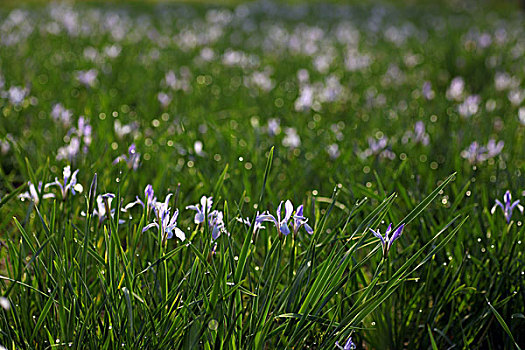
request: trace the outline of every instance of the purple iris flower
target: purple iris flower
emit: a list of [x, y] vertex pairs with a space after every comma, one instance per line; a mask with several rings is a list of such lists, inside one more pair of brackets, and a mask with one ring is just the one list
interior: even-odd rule
[[129, 169], [137, 170], [139, 166], [140, 160], [140, 153], [137, 152], [135, 144], [131, 144], [128, 149], [128, 154], [123, 154], [116, 158], [113, 162], [113, 164], [117, 164], [121, 161], [125, 161], [126, 162]]
[[498, 206], [503, 210], [506, 221], [508, 222], [509, 224], [511, 219], [513, 210], [516, 208], [523, 214], [524, 210], [523, 206], [519, 204], [521, 202], [518, 200], [512, 202], [512, 197], [510, 191], [507, 190], [505, 194], [504, 195], [504, 203], [500, 202], [497, 198], [495, 201], [495, 204], [491, 210], [491, 214], [494, 214]]
[[[34, 184], [29, 181], [28, 182], [28, 187], [29, 187], [28, 191], [24, 192], [19, 195], [19, 199], [23, 201], [27, 200], [31, 200], [32, 201], [37, 205], [39, 204], [40, 199], [38, 195], [41, 192], [42, 188], [42, 182], [39, 182], [37, 189]], [[49, 198], [53, 198], [56, 196], [52, 193], [44, 193], [42, 197], [45, 199]]]
[[146, 207], [149, 213], [150, 208], [151, 209], [155, 209], [155, 208], [157, 201], [156, 197], [154, 197], [154, 192], [153, 188], [151, 184], [148, 184], [145, 188], [144, 192], [145, 194], [145, 198], [146, 204], [137, 196], [136, 195], [136, 200], [127, 204], [122, 210], [125, 212], [127, 211], [136, 205], [141, 205], [143, 208]]
[[[251, 222], [249, 218], [247, 218], [243, 219], [242, 217], [238, 217], [237, 220], [238, 221], [250, 227], [251, 227]], [[254, 226], [253, 232], [255, 233], [256, 232], [260, 229], [265, 229], [261, 222], [255, 221]], [[256, 217], [260, 216], [259, 215], [259, 212], [257, 212]]]
[[[109, 212], [112, 219], [115, 212], [115, 208], [111, 209], [111, 205], [112, 201], [116, 196], [112, 193], [104, 193], [106, 194], [98, 195], [96, 199], [97, 207], [93, 210], [93, 214], [99, 218], [99, 225], [108, 218], [107, 212]], [[126, 222], [119, 218], [119, 224]], [[86, 212], [81, 212], [81, 216], [86, 216]]]
[[194, 220], [195, 224], [199, 224], [205, 221], [206, 215], [206, 214], [210, 214], [213, 202], [213, 201], [212, 197], [201, 196], [200, 205], [199, 204], [187, 206], [186, 209], [198, 211], [195, 215]]
[[473, 164], [484, 161], [484, 155], [487, 151], [485, 147], [481, 146], [478, 142], [473, 142], [468, 148], [461, 153], [462, 157], [468, 160], [472, 164]]
[[375, 231], [374, 230], [370, 228], [370, 230], [374, 235], [375, 236], [380, 239], [381, 244], [383, 248], [383, 256], [386, 257], [394, 241], [399, 237], [403, 230], [404, 226], [404, 224], [402, 224], [399, 228], [395, 230], [391, 237], [388, 235], [391, 233], [392, 229], [392, 224], [390, 224], [387, 229], [384, 237], [380, 234], [379, 230]]
[[293, 217], [293, 225], [292, 229], [294, 234], [294, 236], [296, 236], [299, 229], [303, 226], [308, 234], [312, 235], [314, 231], [311, 226], [307, 223], [308, 219], [303, 216], [303, 205], [300, 205], [297, 209], [295, 214]]
[[326, 149], [327, 152], [330, 158], [333, 160], [337, 159], [340, 156], [341, 152], [340, 152], [338, 144], [334, 143], [335, 144], [330, 144]]
[[268, 120], [267, 130], [269, 135], [272, 136], [274, 136], [280, 133], [281, 130], [280, 125], [280, 120], [276, 118], [272, 118]]
[[356, 349], [356, 346], [352, 340], [352, 339], [350, 336], [344, 346], [341, 346], [338, 341], [334, 344], [338, 347], [337, 348], [344, 350], [352, 350]]
[[153, 188], [151, 184], [148, 184], [145, 188], [144, 192], [147, 199], [147, 204], [149, 205], [153, 202], [154, 202], [156, 198], [154, 196], [154, 192]]
[[501, 153], [504, 147], [504, 141], [497, 142], [493, 139], [488, 141], [487, 146], [482, 146], [477, 142], [473, 142], [466, 150], [462, 151], [461, 156], [466, 159], [472, 164], [481, 163], [491, 158], [495, 157]]
[[169, 201], [172, 194], [168, 194], [166, 198], [164, 203], [158, 201], [155, 206], [156, 220], [143, 228], [142, 233], [153, 227], [160, 228], [163, 239], [171, 239], [174, 235], [182, 241], [184, 241], [186, 237], [184, 232], [177, 227], [177, 220], [179, 213], [178, 209], [176, 209], [172, 216], [170, 212], [172, 210], [169, 206]]
[[462, 116], [467, 118], [477, 113], [479, 109], [479, 105], [481, 102], [481, 97], [478, 95], [469, 95], [458, 107], [458, 113]]
[[287, 235], [291, 232], [288, 226], [288, 222], [292, 216], [293, 210], [293, 206], [290, 200], [285, 201], [285, 215], [281, 219], [283, 201], [281, 201], [277, 209], [277, 217], [274, 216], [266, 212], [256, 217], [256, 222], [260, 223], [264, 221], [273, 221], [280, 234]]
[[85, 155], [88, 151], [88, 149], [92, 141], [92, 128], [88, 120], [81, 116], [80, 115], [78, 122], [78, 127], [71, 127], [66, 136], [67, 144], [57, 150], [56, 160], [62, 160], [66, 159], [72, 161], [78, 156], [81, 150]]
[[[108, 216], [109, 211], [111, 219], [114, 215], [116, 209], [111, 209], [111, 203], [115, 196], [113, 193], [106, 193], [101, 195], [97, 196], [97, 209], [94, 210], [93, 214], [99, 217], [99, 223], [102, 223]], [[119, 224], [124, 223], [124, 220], [119, 220]]]
[[11, 103], [15, 106], [19, 106], [23, 103], [25, 99], [29, 94], [29, 89], [27, 88], [22, 88], [17, 86], [13, 86], [9, 88], [9, 90], [4, 93], [2, 97], [7, 97]]
[[196, 212], [194, 219], [195, 224], [200, 224], [206, 221], [206, 216], [208, 220], [208, 224], [212, 231], [212, 240], [216, 240], [221, 234], [229, 234], [227, 230], [224, 221], [224, 216], [222, 211], [216, 210], [211, 211], [213, 203], [212, 197], [202, 196], [199, 204], [187, 206], [186, 209], [195, 210]]
[[224, 233], [228, 234], [223, 219], [223, 215], [222, 211], [214, 210], [208, 215], [208, 219], [209, 225], [212, 229], [212, 240], [216, 240], [220, 235]]
[[377, 140], [371, 137], [368, 140], [369, 147], [360, 154], [361, 158], [365, 159], [373, 155], [378, 155], [382, 158], [387, 158], [392, 160], [395, 159], [395, 153], [388, 148], [387, 149], [388, 143], [388, 137], [383, 137]]
[[425, 82], [424, 83], [422, 89], [422, 93], [426, 100], [431, 100], [435, 97], [435, 93], [432, 89], [432, 85], [431, 82], [427, 81]]
[[62, 199], [66, 199], [69, 191], [71, 191], [72, 195], [75, 195], [77, 191], [82, 193], [83, 188], [81, 184], [77, 183], [77, 179], [76, 177], [79, 170], [78, 169], [71, 173], [71, 169], [69, 165], [63, 169], [63, 182], [60, 182], [56, 177], [54, 182], [49, 183], [45, 185], [45, 188], [52, 186], [57, 186], [60, 188]]
[[487, 144], [486, 149], [487, 147], [487, 156], [488, 158], [492, 158], [500, 154], [504, 147], [504, 141], [499, 140], [501, 141], [496, 142], [494, 139], [490, 139]]
[[98, 72], [96, 69], [89, 69], [91, 70], [83, 71], [77, 71], [76, 76], [76, 77], [79, 82], [87, 87], [94, 87], [96, 83]]
[[429, 136], [425, 131], [425, 126], [422, 120], [415, 123], [414, 132], [414, 140], [416, 143], [420, 143], [426, 146], [427, 145], [429, 144]]
[[56, 103], [53, 107], [51, 114], [52, 118], [57, 122], [63, 123], [61, 124], [68, 127], [71, 123], [71, 118], [73, 115], [72, 111], [65, 108], [61, 103]]

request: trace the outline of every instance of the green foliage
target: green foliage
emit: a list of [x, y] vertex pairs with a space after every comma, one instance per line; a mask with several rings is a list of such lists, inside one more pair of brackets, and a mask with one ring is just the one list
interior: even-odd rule
[[[410, 7], [324, 4], [290, 5], [259, 3], [227, 7], [115, 4], [38, 5], [20, 10], [0, 9], [0, 272], [0, 331], [0, 344], [8, 349], [114, 349], [118, 348], [245, 349], [329, 349], [351, 337], [360, 349], [501, 349], [524, 348], [525, 299], [523, 214], [516, 209], [508, 223], [499, 207], [491, 214], [493, 204], [508, 190], [519, 200], [525, 185], [522, 173], [525, 169], [524, 128], [519, 118], [523, 82], [523, 32], [520, 15], [489, 12], [477, 5], [467, 10], [442, 8], [430, 4]], [[123, 209], [138, 196], [143, 202], [145, 185], [151, 184], [160, 202], [170, 192], [172, 213], [179, 208], [177, 224], [187, 239], [168, 238], [164, 229], [142, 230], [157, 217], [151, 206]], [[314, 233], [281, 234], [270, 221], [257, 231], [255, 217], [266, 210], [274, 214], [279, 203], [288, 199], [302, 206]], [[213, 196], [213, 208], [224, 213], [225, 231], [213, 241], [211, 217], [195, 224], [194, 211], [184, 210], [203, 196]], [[503, 151], [470, 163], [465, 153], [474, 140], [485, 146], [491, 139], [504, 142]], [[370, 228], [384, 231], [389, 223], [406, 226], [386, 256]], [[62, 175], [65, 165], [77, 170], [78, 186], [64, 197], [56, 186], [44, 186]], [[112, 162], [133, 143], [141, 158], [137, 169], [124, 161]], [[455, 76], [464, 78], [464, 90], [456, 100], [446, 95]], [[467, 117], [460, 107], [468, 96], [479, 95], [477, 110]], [[72, 112], [70, 124], [51, 115], [57, 103]], [[66, 160], [58, 155], [77, 136], [80, 150]], [[80, 82], [77, 75], [92, 68], [98, 73], [92, 86]], [[27, 87], [27, 93], [18, 104], [9, 94], [10, 87]], [[422, 120], [429, 143], [416, 138], [415, 123]], [[93, 127], [90, 136], [80, 135], [80, 115]], [[495, 83], [504, 73], [508, 80], [505, 89]], [[98, 196], [107, 192], [116, 194], [111, 203]], [[421, 90], [425, 82], [431, 83], [432, 97]], [[308, 86], [314, 91], [310, 105], [304, 95]], [[376, 152], [371, 144], [382, 140], [386, 144]], [[165, 93], [170, 102], [162, 105], [158, 93]], [[115, 214], [102, 217], [111, 204]], [[169, 70], [176, 80], [167, 83]]]

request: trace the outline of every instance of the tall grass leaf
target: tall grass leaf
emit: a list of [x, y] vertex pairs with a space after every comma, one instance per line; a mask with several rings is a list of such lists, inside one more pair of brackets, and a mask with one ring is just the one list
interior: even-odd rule
[[497, 320], [507, 334], [515, 345], [516, 349], [521, 350], [520, 346], [518, 344], [515, 340], [513, 335], [505, 321], [498, 311], [495, 309], [488, 299], [486, 299], [486, 301]]

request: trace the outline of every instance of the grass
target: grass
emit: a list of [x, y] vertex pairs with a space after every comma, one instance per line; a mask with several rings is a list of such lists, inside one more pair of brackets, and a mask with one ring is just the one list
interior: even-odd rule
[[[515, 201], [523, 197], [525, 165], [523, 87], [522, 15], [517, 11], [496, 11], [479, 4], [469, 9], [425, 6], [308, 4], [303, 6], [263, 3], [211, 7], [205, 4], [78, 4], [70, 5], [25, 4], [22, 10], [0, 9], [0, 214], [0, 302], [0, 344], [9, 349], [102, 348], [199, 348], [208, 349], [333, 348], [351, 338], [358, 349], [513, 349], [524, 348], [525, 269], [523, 263], [523, 215], [516, 206], [509, 221], [495, 204], [509, 190]], [[266, 220], [256, 227], [256, 216], [267, 211], [274, 216], [282, 202], [281, 222], [286, 200], [293, 202], [289, 230], [308, 219], [312, 234], [304, 226], [288, 234], [285, 227]], [[386, 249], [370, 229], [384, 233], [391, 222], [395, 230], [404, 224], [402, 234]], [[64, 182], [72, 184], [64, 191], [53, 181]]]

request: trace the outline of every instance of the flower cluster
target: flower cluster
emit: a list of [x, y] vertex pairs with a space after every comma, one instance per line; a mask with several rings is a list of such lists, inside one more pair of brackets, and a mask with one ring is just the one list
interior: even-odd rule
[[164, 202], [154, 202], [154, 209], [156, 218], [153, 222], [147, 225], [143, 228], [142, 232], [146, 231], [153, 227], [155, 227], [160, 230], [163, 241], [166, 239], [171, 239], [174, 235], [182, 241], [186, 240], [185, 234], [182, 230], [177, 227], [177, 220], [179, 213], [178, 209], [175, 210], [173, 214], [171, 214], [171, 209], [169, 206], [169, 202], [172, 194], [168, 194], [166, 197]]
[[54, 193], [42, 193], [47, 189], [54, 186], [58, 187], [62, 200], [65, 200], [68, 196], [68, 194], [74, 195], [78, 192], [83, 192], [83, 186], [79, 183], [77, 183], [77, 177], [78, 169], [71, 173], [71, 168], [68, 164], [63, 170], [63, 179], [61, 180], [55, 177], [55, 181], [45, 184], [42, 189], [42, 182], [39, 182], [37, 187], [32, 183], [28, 181], [29, 190], [19, 195], [19, 197], [22, 201], [26, 200], [30, 200], [39, 205], [40, 199], [39, 195], [41, 195], [43, 199], [52, 198], [56, 197]]
[[55, 122], [58, 122], [64, 126], [67, 127], [71, 124], [71, 119], [73, 115], [72, 111], [65, 108], [62, 104], [58, 103], [53, 106], [53, 108], [51, 112], [51, 116]]
[[[279, 233], [286, 236], [292, 232], [294, 237], [296, 236], [300, 228], [304, 226], [307, 233], [312, 234], [314, 231], [311, 226], [307, 223], [308, 219], [303, 216], [303, 205], [300, 205], [295, 211], [291, 201], [287, 200], [285, 203], [285, 209], [284, 216], [282, 216], [282, 209], [283, 201], [281, 201], [277, 209], [276, 216], [273, 215], [267, 212], [257, 215], [256, 220], [256, 224], [260, 224], [265, 221], [269, 222], [273, 222]], [[290, 230], [289, 223], [290, 219], [292, 219], [292, 230]]]
[[496, 142], [494, 139], [490, 139], [485, 147], [474, 141], [468, 148], [461, 152], [461, 156], [466, 159], [472, 164], [476, 164], [481, 163], [491, 158], [494, 158], [502, 152], [504, 145], [503, 141]]
[[430, 137], [428, 133], [425, 131], [425, 125], [423, 121], [417, 121], [414, 127], [414, 131], [407, 131], [404, 135], [401, 141], [405, 144], [409, 142], [409, 139], [412, 143], [416, 144], [420, 144], [424, 146], [425, 146], [429, 145], [430, 141]]
[[137, 152], [135, 144], [131, 144], [128, 149], [128, 154], [123, 154], [116, 158], [113, 162], [113, 164], [116, 164], [122, 161], [126, 162], [128, 168], [133, 170], [137, 170], [140, 164], [140, 153]]
[[369, 147], [360, 154], [361, 158], [365, 159], [369, 157], [374, 155], [378, 155], [382, 158], [386, 158], [391, 160], [395, 159], [395, 153], [391, 151], [388, 147], [388, 137], [382, 137], [377, 140], [374, 138], [368, 138]]
[[186, 207], [186, 209], [195, 210], [196, 212], [194, 219], [195, 224], [200, 224], [206, 221], [207, 217], [209, 227], [212, 231], [212, 240], [216, 240], [221, 234], [229, 234], [226, 228], [224, 221], [224, 216], [222, 211], [216, 210], [211, 210], [213, 205], [213, 201], [212, 197], [201, 196], [200, 204], [191, 205]]
[[70, 129], [67, 134], [65, 139], [68, 144], [58, 149], [56, 159], [59, 160], [67, 160], [71, 162], [76, 159], [80, 152], [82, 147], [82, 151], [85, 155], [87, 153], [92, 141], [92, 128], [88, 121], [84, 117], [80, 116], [78, 122], [78, 126]]

